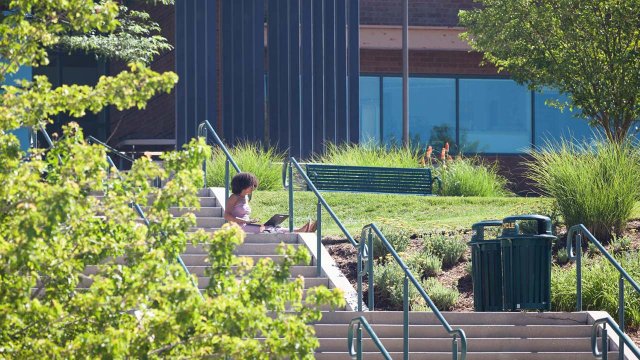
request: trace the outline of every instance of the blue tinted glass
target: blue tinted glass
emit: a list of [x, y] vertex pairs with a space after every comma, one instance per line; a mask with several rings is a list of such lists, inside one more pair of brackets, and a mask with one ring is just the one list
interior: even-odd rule
[[455, 148], [455, 132], [456, 120], [455, 97], [455, 80], [443, 78], [410, 78], [409, 85], [409, 118], [410, 136], [412, 144], [420, 146], [431, 145], [435, 148], [441, 148], [447, 142]]
[[399, 77], [383, 77], [383, 84], [383, 141], [387, 144], [398, 144], [402, 143], [402, 79]]
[[[15, 73], [9, 74], [7, 75], [3, 84], [14, 86], [18, 85], [14, 82], [20, 80], [32, 80], [32, 68], [29, 66], [23, 66]], [[9, 132], [14, 134], [18, 139], [20, 143], [21, 150], [26, 152], [31, 146], [31, 132], [29, 128], [23, 128], [19, 128]]]
[[516, 153], [529, 151], [531, 145], [532, 132], [531, 125], [531, 92], [524, 86], [520, 86], [511, 80], [495, 79], [463, 79], [459, 80], [460, 142], [464, 153]]
[[575, 113], [566, 108], [562, 112], [558, 109], [545, 104], [546, 100], [556, 100], [562, 103], [567, 101], [567, 96], [552, 89], [545, 89], [540, 93], [535, 93], [535, 142], [537, 147], [545, 146], [547, 142], [552, 146], [557, 144], [562, 139], [571, 139], [575, 142], [582, 142], [593, 138], [593, 132], [589, 125], [587, 120], [576, 118]]
[[366, 143], [370, 141], [376, 143], [380, 142], [380, 77], [371, 77], [361, 76], [359, 81], [360, 87], [360, 140], [362, 143]]

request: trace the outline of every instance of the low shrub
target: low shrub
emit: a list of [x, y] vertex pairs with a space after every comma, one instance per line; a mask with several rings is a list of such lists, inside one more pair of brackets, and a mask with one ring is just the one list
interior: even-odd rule
[[[604, 257], [599, 256], [592, 259], [584, 259], [582, 270], [582, 294], [583, 310], [607, 311], [614, 319], [618, 317], [618, 285], [619, 273]], [[552, 270], [551, 293], [552, 311], [575, 311], [576, 303], [576, 269], [575, 265], [567, 269], [555, 265]], [[631, 286], [625, 285], [625, 302], [624, 307], [627, 328], [637, 328], [640, 324], [640, 297]], [[640, 255], [635, 252], [615, 256], [625, 270], [635, 279], [640, 278]]]
[[[441, 311], [449, 311], [453, 309], [458, 300], [460, 294], [457, 290], [447, 287], [442, 284], [435, 278], [428, 278], [422, 284], [427, 294], [433, 302], [436, 307]], [[412, 299], [412, 311], [430, 311], [423, 298], [418, 295]]]
[[375, 144], [342, 144], [338, 145], [328, 142], [325, 153], [313, 159], [314, 161], [323, 163], [339, 165], [360, 166], [394, 167], [397, 168], [415, 168], [419, 166], [420, 158], [419, 151], [413, 149], [400, 146], [382, 146]]
[[[388, 241], [398, 253], [403, 252], [406, 250], [410, 242], [410, 237], [412, 234], [407, 230], [400, 228], [384, 227], [380, 229], [380, 230]], [[373, 244], [373, 252], [374, 258], [384, 260], [390, 252], [386, 248], [378, 237], [374, 235]]]
[[557, 261], [559, 265], [562, 265], [566, 264], [569, 260], [568, 252], [566, 248], [562, 248], [557, 251]]
[[[384, 302], [388, 302], [388, 310], [398, 310], [402, 309], [403, 303], [403, 287], [405, 274], [398, 264], [394, 261], [387, 261], [386, 263], [374, 265], [374, 282], [375, 290], [379, 298]], [[414, 286], [410, 284], [409, 289], [409, 298], [413, 299], [418, 293]]]
[[441, 165], [436, 167], [434, 171], [436, 176], [438, 176], [442, 182], [440, 189], [436, 184], [435, 189], [438, 194], [444, 196], [461, 196], [498, 197], [507, 196], [511, 194], [506, 188], [507, 184], [507, 180], [502, 176], [497, 173], [497, 167], [494, 165], [489, 165], [477, 159], [467, 158], [457, 158], [447, 161], [443, 161]]
[[432, 237], [424, 239], [425, 249], [431, 253], [441, 258], [443, 267], [448, 268], [457, 264], [463, 257], [467, 249], [467, 245], [462, 238], [452, 237], [441, 235], [437, 235]]
[[613, 234], [620, 235], [631, 215], [635, 202], [640, 196], [640, 154], [630, 143], [616, 144], [601, 139], [592, 143], [575, 144], [564, 139], [558, 146], [548, 145], [541, 150], [532, 153], [533, 159], [527, 163], [529, 171], [528, 176], [538, 184], [544, 194], [554, 198], [567, 227], [582, 223], [601, 241], [608, 242]]
[[424, 278], [433, 277], [439, 275], [442, 271], [442, 260], [441, 258], [426, 251], [420, 251], [412, 254], [406, 261], [407, 265], [411, 270], [417, 277]]
[[[250, 172], [256, 175], [259, 181], [259, 190], [275, 190], [282, 189], [282, 165], [277, 163], [282, 163], [285, 155], [272, 148], [265, 148], [260, 144], [246, 142], [248, 143], [241, 143], [229, 149], [231, 155], [243, 172]], [[211, 186], [224, 187], [225, 164], [226, 158], [219, 146], [212, 149], [212, 157], [207, 163], [207, 185]], [[234, 177], [235, 171], [230, 165], [230, 177]]]

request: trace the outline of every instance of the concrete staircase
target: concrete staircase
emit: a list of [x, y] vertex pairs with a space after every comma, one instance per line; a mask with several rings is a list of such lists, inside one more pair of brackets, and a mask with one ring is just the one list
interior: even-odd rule
[[[591, 324], [595, 318], [601, 318], [603, 314], [585, 312], [579, 313], [443, 313], [454, 329], [460, 327], [466, 332], [468, 340], [468, 360], [581, 360], [594, 359], [590, 349]], [[352, 311], [324, 311], [322, 320], [314, 325], [321, 345], [316, 352], [316, 359], [350, 359], [347, 349], [347, 337], [348, 325], [351, 319], [361, 315], [365, 316], [394, 360], [403, 357], [403, 337], [402, 312], [368, 311], [360, 313]], [[315, 234], [248, 234], [243, 245], [236, 250], [237, 255], [250, 257], [256, 260], [267, 257], [277, 260], [276, 246], [282, 242], [305, 247], [311, 252], [313, 259], [311, 263], [293, 267], [291, 277], [304, 276], [306, 288], [322, 285], [332, 288], [340, 286], [351, 298], [345, 310], [353, 310], [353, 289], [342, 274], [336, 275], [336, 267], [327, 252], [323, 250], [323, 276], [318, 277], [316, 273]], [[451, 337], [446, 333], [433, 314], [428, 312], [410, 312], [410, 359], [440, 360], [451, 359]], [[198, 225], [191, 230], [203, 229], [208, 232], [214, 232], [224, 224], [223, 209], [213, 190], [204, 189], [199, 192], [201, 209], [195, 212]], [[198, 285], [202, 290], [208, 285], [208, 279], [205, 275], [207, 253], [203, 246], [188, 246], [182, 257], [190, 272], [198, 277]], [[364, 359], [383, 359], [364, 330]], [[614, 341], [610, 341], [610, 359], [618, 359]], [[178, 217], [188, 210], [175, 208], [171, 212]], [[218, 189], [215, 193], [222, 198]]]
[[[586, 312], [575, 313], [459, 313], [442, 313], [454, 329], [462, 328], [467, 335], [468, 347], [467, 360], [594, 360], [590, 346], [592, 315]], [[402, 312], [391, 312], [377, 311], [357, 313], [340, 311], [323, 314], [323, 319], [315, 326], [320, 343], [315, 358], [321, 360], [350, 359], [346, 347], [347, 325], [354, 317], [362, 315], [367, 319], [393, 359], [403, 359], [403, 339]], [[451, 360], [452, 338], [445, 332], [433, 313], [427, 312], [410, 312], [410, 359], [441, 360]], [[363, 330], [364, 359], [384, 359], [368, 336]], [[618, 352], [609, 352], [611, 359], [618, 359]], [[611, 341], [610, 348], [618, 349]]]

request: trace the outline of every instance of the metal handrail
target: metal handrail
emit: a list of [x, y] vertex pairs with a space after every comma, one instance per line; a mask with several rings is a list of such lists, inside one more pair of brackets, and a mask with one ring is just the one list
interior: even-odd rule
[[[191, 276], [189, 271], [182, 259], [178, 253], [177, 260], [179, 264], [189, 279], [202, 298], [202, 294], [199, 291], [198, 286], [193, 277]], [[131, 205], [147, 227], [151, 226], [149, 221], [140, 205], [136, 202], [132, 200]], [[122, 180], [122, 176], [119, 172], [113, 161], [109, 155], [107, 155], [107, 161], [111, 167], [115, 169], [116, 176]], [[166, 233], [164, 231], [160, 231], [162, 236], [166, 236]]]
[[118, 156], [120, 160], [120, 165], [122, 165], [122, 161], [123, 159], [130, 162], [132, 165], [135, 160], [131, 157], [122, 152], [121, 152], [105, 143], [99, 140], [92, 136], [88, 136], [87, 139], [88, 143], [93, 144], [98, 144], [102, 146], [109, 152]]
[[[608, 360], [608, 332], [606, 326], [609, 325], [619, 337], [620, 344], [624, 343], [628, 346], [631, 352], [638, 358], [640, 358], [640, 351], [635, 344], [613, 320], [608, 316], [603, 318], [602, 318], [595, 321], [592, 327], [591, 340], [592, 354], [598, 359]], [[598, 330], [602, 324], [602, 350], [599, 350], [597, 342]], [[619, 347], [619, 359], [624, 359], [624, 347]]]
[[[374, 289], [372, 282], [373, 276], [373, 261], [374, 257], [373, 250], [373, 235], [375, 234], [396, 262], [401, 268], [404, 273], [403, 292], [404, 334], [404, 346], [405, 358], [408, 358], [408, 350], [409, 346], [408, 342], [409, 328], [409, 281], [413, 284], [448, 334], [452, 336], [452, 351], [453, 359], [457, 359], [458, 348], [457, 339], [459, 336], [461, 343], [461, 360], [466, 359], [467, 347], [467, 341], [465, 332], [461, 329], [453, 329], [430, 298], [424, 289], [386, 238], [375, 224], [371, 223], [363, 227], [360, 244], [362, 244], [367, 239], [369, 249], [371, 249], [368, 255], [369, 263], [368, 269], [370, 282], [369, 293], [369, 309], [374, 309], [373, 297]], [[358, 266], [358, 273], [362, 269]]]
[[[392, 360], [392, 358], [364, 316], [360, 316], [351, 320], [348, 331], [348, 347], [349, 355], [353, 358], [362, 359], [362, 326], [365, 329], [380, 352], [386, 360]], [[354, 348], [354, 327], [357, 334], [357, 348]]]
[[[322, 207], [326, 210], [353, 246], [357, 248], [358, 244], [344, 226], [338, 217], [319, 192], [313, 183], [308, 177], [294, 157], [290, 157], [289, 160], [284, 162], [283, 167], [283, 186], [289, 190], [289, 231], [293, 232], [294, 215], [293, 212], [293, 167], [296, 168], [310, 189], [313, 191], [317, 198], [317, 227], [316, 231], [317, 239], [317, 245], [316, 249], [317, 259], [316, 263], [318, 276], [322, 276], [322, 241]], [[362, 311], [363, 305], [361, 296], [358, 297], [358, 311]], [[288, 176], [289, 181], [286, 180]]]
[[[582, 223], [571, 227], [567, 236], [567, 248], [570, 260], [576, 260], [576, 290], [577, 302], [576, 307], [577, 311], [582, 311], [582, 238], [584, 234], [586, 239], [595, 245], [604, 256], [614, 267], [619, 272], [618, 293], [618, 324], [621, 329], [624, 329], [625, 320], [624, 313], [624, 282], [626, 279], [639, 295], [640, 293], [640, 286], [622, 267], [618, 262], [590, 232]], [[620, 339], [619, 347], [620, 359], [624, 359], [624, 342]]]
[[[198, 129], [198, 137], [203, 137], [207, 141], [208, 139], [208, 135], [210, 132], [216, 145], [218, 145], [223, 152], [226, 158], [225, 163], [225, 202], [229, 195], [230, 173], [229, 165], [231, 164], [238, 174], [241, 170], [234, 160], [225, 145], [215, 131], [208, 120], [205, 120], [199, 124]], [[207, 159], [205, 159], [203, 163], [204, 179], [204, 187], [207, 188]]]

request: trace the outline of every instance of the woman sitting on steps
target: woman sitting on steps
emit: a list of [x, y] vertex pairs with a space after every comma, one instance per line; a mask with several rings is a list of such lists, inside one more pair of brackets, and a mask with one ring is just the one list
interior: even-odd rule
[[[232, 193], [226, 202], [224, 217], [228, 222], [233, 222], [237, 224], [247, 233], [260, 233], [264, 232], [275, 233], [288, 233], [288, 230], [280, 227], [265, 226], [257, 223], [259, 221], [250, 218], [251, 209], [248, 202], [248, 196], [258, 187], [258, 179], [254, 174], [241, 172], [235, 175], [231, 182], [231, 191]], [[309, 221], [300, 228], [294, 230], [294, 232], [314, 232], [316, 229], [316, 221]]]

